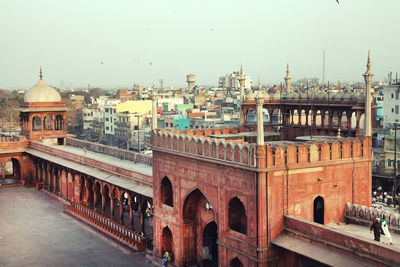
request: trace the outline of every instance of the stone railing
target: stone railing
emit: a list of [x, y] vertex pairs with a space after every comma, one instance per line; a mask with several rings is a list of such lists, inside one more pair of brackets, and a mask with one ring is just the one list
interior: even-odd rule
[[213, 158], [229, 162], [237, 163], [249, 166], [255, 166], [256, 163], [255, 158], [256, 147], [254, 144], [250, 144], [237, 142], [231, 142], [219, 139], [207, 137], [202, 135], [198, 132], [199, 135], [194, 135], [191, 133], [168, 131], [153, 131], [153, 147], [158, 147], [174, 151], [197, 155], [209, 158]]
[[76, 203], [73, 203], [69, 206], [67, 206], [67, 212], [73, 216], [92, 226], [98, 230], [120, 242], [129, 247], [137, 251], [144, 251], [150, 243], [151, 239], [147, 237], [143, 236], [127, 227], [120, 224], [84, 206], [80, 205]]
[[367, 225], [371, 225], [376, 218], [382, 218], [382, 214], [387, 214], [389, 219], [389, 224], [390, 228], [394, 230], [395, 232], [400, 233], [400, 214], [394, 211], [383, 209], [379, 209], [372, 207], [361, 206], [357, 204], [346, 203], [346, 219], [348, 222]]
[[152, 155], [146, 155], [130, 151], [124, 150], [119, 148], [108, 146], [87, 141], [71, 138], [66, 138], [66, 144], [71, 146], [83, 148], [94, 152], [106, 154], [115, 157], [126, 160], [132, 161], [136, 163], [142, 163], [147, 165], [152, 166]]

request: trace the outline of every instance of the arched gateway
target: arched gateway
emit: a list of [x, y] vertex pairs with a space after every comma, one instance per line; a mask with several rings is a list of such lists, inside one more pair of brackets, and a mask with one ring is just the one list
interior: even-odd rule
[[184, 202], [183, 209], [183, 218], [185, 231], [184, 242], [184, 260], [188, 262], [191, 265], [201, 263], [205, 266], [218, 266], [218, 248], [217, 241], [218, 237], [217, 232], [217, 223], [213, 220], [215, 216], [212, 206], [202, 192], [198, 189], [196, 189], [187, 196]]

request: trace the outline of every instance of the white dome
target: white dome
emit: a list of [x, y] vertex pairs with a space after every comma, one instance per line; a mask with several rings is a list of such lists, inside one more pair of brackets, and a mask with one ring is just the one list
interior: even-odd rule
[[44, 80], [40, 79], [35, 86], [30, 89], [25, 93], [24, 98], [24, 102], [59, 102], [61, 101], [61, 97], [59, 93], [53, 88], [48, 85], [47, 84]]

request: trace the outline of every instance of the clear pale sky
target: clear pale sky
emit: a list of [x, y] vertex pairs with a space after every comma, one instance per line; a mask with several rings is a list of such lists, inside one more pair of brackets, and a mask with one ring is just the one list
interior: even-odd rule
[[244, 71], [256, 81], [260, 76], [263, 83], [280, 83], [285, 73], [286, 62], [290, 64], [292, 78], [322, 77], [322, 51], [326, 50], [326, 81], [362, 81], [361, 75], [365, 70], [367, 51], [371, 49], [372, 70], [375, 75], [374, 80], [383, 80], [389, 71], [400, 71], [400, 0], [340, 0], [340, 6], [333, 0], [255, 0], [251, 1], [201, 0], [144, 0], [140, 1], [64, 0], [0, 0], [0, 88], [28, 88], [34, 85], [38, 79], [39, 66], [43, 67], [45, 81], [55, 86], [60, 86], [60, 81], [70, 82], [74, 86], [97, 86], [104, 87], [131, 86], [134, 82], [150, 86], [153, 80], [164, 79], [164, 85], [185, 86], [187, 73], [195, 73], [197, 84], [216, 85], [220, 76], [239, 69], [241, 62], [244, 66]]

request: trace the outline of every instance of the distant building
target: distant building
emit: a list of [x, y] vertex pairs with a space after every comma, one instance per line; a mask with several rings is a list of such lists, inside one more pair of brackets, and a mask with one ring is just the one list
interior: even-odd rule
[[383, 92], [384, 93], [383, 100], [383, 108], [382, 112], [383, 120], [383, 127], [386, 127], [396, 122], [400, 122], [400, 114], [399, 110], [400, 102], [400, 84], [396, 84], [394, 85], [389, 85], [384, 87]]
[[[227, 74], [223, 76], [219, 77], [218, 87], [223, 88], [228, 88], [232, 89], [237, 90], [240, 88], [239, 77], [240, 77], [240, 73], [238, 72], [234, 72], [231, 74]], [[244, 83], [244, 87], [245, 89], [250, 88], [252, 88], [253, 84], [253, 82], [250, 77], [251, 76], [244, 75], [244, 79], [245, 79]]]

